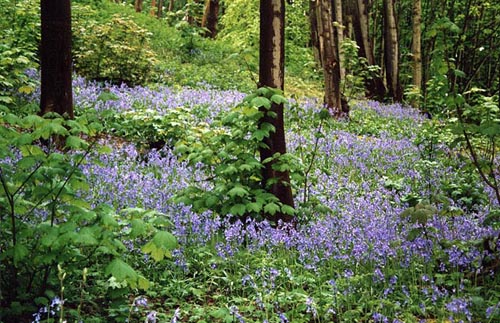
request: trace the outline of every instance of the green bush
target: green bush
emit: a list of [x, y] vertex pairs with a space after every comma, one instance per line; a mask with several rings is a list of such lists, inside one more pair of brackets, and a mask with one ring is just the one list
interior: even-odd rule
[[74, 47], [73, 52], [76, 72], [87, 78], [96, 80], [107, 81], [118, 84], [125, 83], [133, 85], [142, 84], [148, 81], [157, 62], [155, 53], [150, 48], [149, 43], [150, 33], [138, 25], [129, 17], [116, 14], [107, 21], [77, 19], [81, 16], [76, 16], [73, 29], [74, 35]]
[[36, 86], [36, 81], [24, 72], [29, 69], [38, 67], [36, 53], [40, 35], [39, 6], [35, 1], [29, 0], [25, 0], [17, 2], [9, 0], [0, 0], [0, 30], [2, 30], [0, 37], [0, 105], [13, 106], [18, 98], [20, 93], [25, 94], [29, 94], [35, 90]]

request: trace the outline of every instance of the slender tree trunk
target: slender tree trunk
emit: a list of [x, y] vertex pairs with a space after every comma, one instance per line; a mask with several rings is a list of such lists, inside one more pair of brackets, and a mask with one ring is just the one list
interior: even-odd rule
[[[421, 16], [422, 13], [421, 8], [421, 0], [414, 0], [413, 4], [412, 35], [413, 33], [412, 42], [413, 70], [413, 84], [415, 88], [418, 92], [420, 94], [422, 86], [422, 66], [421, 43], [421, 25], [422, 21]], [[412, 103], [414, 107], [419, 107], [419, 99], [415, 99]]]
[[70, 0], [62, 0], [58, 1], [50, 0], [41, 0], [40, 4], [41, 8], [41, 45], [40, 49], [41, 55], [41, 98], [40, 103], [41, 115], [50, 112], [55, 112], [70, 118], [74, 118], [73, 109], [71, 43], [71, 9]]
[[[285, 6], [284, 0], [260, 0], [260, 48], [259, 71], [259, 86], [262, 87], [266, 86], [283, 90], [284, 86], [284, 28]], [[282, 154], [286, 154], [286, 147], [284, 127], [283, 104], [278, 104], [272, 103], [270, 110], [277, 115], [274, 117], [269, 116], [265, 107], [260, 110], [265, 113], [260, 123], [267, 122], [271, 124], [275, 127], [275, 132], [272, 132], [269, 137], [264, 139], [265, 147], [260, 148], [260, 156], [262, 161], [274, 156], [277, 153]], [[263, 185], [268, 191], [274, 195], [285, 205], [294, 206], [293, 197], [290, 184], [290, 180], [288, 171], [278, 171], [273, 169], [273, 162], [263, 164], [264, 168], [262, 169]], [[292, 222], [294, 218], [286, 213], [278, 212], [272, 216], [267, 213], [266, 217], [274, 221]], [[275, 183], [269, 185], [270, 180]]]
[[395, 102], [402, 102], [402, 90], [399, 77], [399, 41], [398, 36], [396, 16], [394, 8], [394, 0], [383, 0], [384, 10], [384, 59], [386, 71], [386, 78], [389, 95]]
[[174, 10], [174, 0], [169, 0], [169, 2], [168, 11], [171, 12]]
[[150, 15], [154, 17], [156, 16], [157, 4], [156, 0], [152, 0], [151, 2]]
[[[353, 26], [355, 38], [359, 48], [359, 56], [366, 58], [368, 65], [377, 65], [375, 61], [373, 46], [369, 31], [369, 19], [368, 10], [364, 0], [356, 0], [354, 4], [353, 21]], [[377, 75], [373, 75], [365, 79], [366, 93], [367, 97], [379, 100], [383, 99], [385, 95], [385, 87], [382, 79], [378, 73]]]
[[319, 43], [318, 20], [317, 14], [318, 12], [318, 0], [309, 0], [309, 10], [310, 34], [311, 44], [316, 61], [322, 68], [322, 61], [321, 54], [319, 48], [320, 48]]
[[336, 33], [335, 42], [338, 49], [338, 62], [340, 70], [340, 79], [345, 79], [345, 70], [343, 66], [342, 44], [344, 40], [344, 24], [343, 19], [342, 0], [332, 0], [334, 10], [333, 11], [333, 20]]
[[143, 6], [143, 0], [135, 0], [134, 5], [135, 11], [138, 12], [142, 12]]
[[205, 35], [211, 38], [215, 38], [217, 34], [218, 15], [219, 11], [219, 0], [206, 0], [205, 8], [204, 13], [202, 20], [202, 27], [207, 28], [209, 32]]
[[157, 3], [156, 7], [157, 9], [156, 14], [157, 18], [161, 18], [163, 14], [163, 0], [158, 0]]
[[331, 2], [330, 0], [318, 0], [317, 11], [316, 16], [318, 20], [317, 24], [318, 28], [319, 44], [319, 50], [322, 60], [321, 64], [323, 69], [325, 88], [324, 102], [326, 107], [330, 110], [333, 116], [338, 118], [344, 115], [342, 107], [342, 103], [340, 91], [340, 83], [341, 79], [340, 74], [340, 68], [338, 56], [338, 47], [335, 38], [332, 21], [333, 21]]

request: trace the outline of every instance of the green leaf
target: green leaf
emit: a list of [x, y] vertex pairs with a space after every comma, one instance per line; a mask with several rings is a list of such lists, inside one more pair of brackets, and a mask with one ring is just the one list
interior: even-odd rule
[[90, 228], [84, 228], [74, 237], [74, 241], [76, 244], [80, 244], [84, 246], [92, 246], [100, 244], [94, 236], [94, 234]]
[[231, 197], [237, 196], [242, 197], [248, 195], [248, 191], [244, 188], [241, 186], [236, 186], [230, 190], [229, 191], [227, 194]]
[[105, 269], [105, 275], [111, 275], [119, 281], [135, 281], [138, 279], [138, 275], [136, 271], [129, 265], [120, 259], [116, 257]]
[[267, 204], [264, 207], [264, 212], [268, 214], [273, 215], [280, 210], [280, 208], [278, 204], [272, 202]]
[[106, 227], [117, 227], [118, 225], [118, 223], [114, 217], [114, 214], [110, 212], [105, 212], [101, 214], [101, 223]]
[[165, 257], [170, 258], [172, 254], [169, 252], [177, 247], [177, 242], [174, 236], [170, 233], [166, 231], [160, 231], [155, 234], [152, 240], [143, 246], [142, 251], [147, 254], [151, 254], [152, 258], [157, 262], [163, 260]]
[[226, 317], [226, 316], [230, 316], [230, 314], [228, 310], [224, 308], [220, 308], [216, 310], [210, 312], [210, 316], [211, 316], [217, 319], [222, 319]]
[[76, 149], [83, 148], [87, 146], [87, 145], [86, 141], [76, 136], [73, 136], [71, 135], [66, 138], [66, 147]]
[[160, 231], [155, 234], [153, 241], [157, 246], [160, 246], [168, 250], [172, 250], [176, 248], [177, 246], [177, 241], [175, 237], [169, 232], [165, 231]]
[[261, 130], [257, 130], [252, 133], [251, 139], [257, 139], [258, 141], [262, 141], [264, 138], [269, 136], [269, 133], [267, 131]]
[[205, 200], [205, 205], [207, 208], [211, 208], [218, 203], [219, 199], [220, 198], [216, 195], [209, 195]]
[[294, 208], [288, 205], [285, 204], [281, 206], [281, 209], [282, 213], [290, 215], [294, 215], [296, 211]]
[[19, 262], [23, 260], [29, 255], [29, 251], [25, 245], [19, 243], [15, 245], [13, 249], [13, 257], [14, 263], [15, 265], [19, 264]]
[[247, 211], [251, 212], [255, 212], [257, 213], [261, 212], [262, 208], [262, 204], [255, 202], [250, 202], [252, 203], [247, 203], [246, 206]]
[[252, 106], [259, 107], [264, 107], [268, 109], [271, 107], [271, 101], [268, 99], [264, 97], [259, 97], [261, 96], [253, 98], [250, 103]]
[[147, 231], [147, 227], [143, 220], [139, 219], [134, 219], [130, 222], [131, 228], [130, 237], [133, 238], [135, 238], [144, 235]]
[[138, 279], [138, 288], [139, 288], [143, 290], [148, 290], [151, 285], [151, 283], [144, 277], [140, 275]]
[[270, 100], [275, 103], [278, 104], [286, 104], [288, 102], [286, 98], [281, 95], [277, 94], [275, 94], [271, 96]]
[[239, 215], [241, 216], [245, 214], [246, 206], [247, 205], [239, 203], [234, 205], [230, 208], [230, 213], [234, 215]]

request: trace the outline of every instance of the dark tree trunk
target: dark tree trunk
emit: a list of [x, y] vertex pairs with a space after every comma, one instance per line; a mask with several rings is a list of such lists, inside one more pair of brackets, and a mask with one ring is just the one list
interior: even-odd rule
[[135, 11], [138, 12], [142, 12], [143, 4], [143, 0], [135, 0], [134, 5]]
[[71, 51], [71, 11], [70, 0], [62, 0], [58, 1], [50, 0], [41, 0], [41, 46], [40, 50], [41, 54], [41, 98], [40, 105], [41, 115], [50, 112], [55, 112], [68, 118], [74, 118], [73, 109]]
[[161, 18], [163, 14], [163, 0], [158, 0], [157, 3], [157, 13], [156, 11], [157, 18]]
[[215, 38], [217, 34], [218, 15], [219, 11], [219, 0], [207, 0], [206, 3], [203, 17], [202, 22], [202, 26], [208, 29], [206, 36], [211, 38]]
[[[260, 0], [260, 48], [259, 71], [259, 87], [269, 87], [283, 90], [284, 86], [284, 25], [285, 5], [284, 0]], [[266, 108], [261, 108], [265, 115], [260, 122], [262, 123], [267, 122], [271, 124], [275, 127], [275, 132], [272, 132], [269, 137], [264, 139], [265, 147], [260, 149], [261, 162], [273, 156], [277, 153], [286, 154], [286, 147], [284, 127], [283, 105], [273, 103], [270, 110], [276, 114], [275, 118], [268, 116]], [[289, 173], [286, 171], [282, 172], [273, 169], [273, 162], [264, 164], [262, 171], [263, 179], [263, 185], [267, 190], [278, 198], [282, 203], [293, 207], [294, 203], [290, 183]], [[294, 217], [280, 212], [273, 215], [266, 214], [267, 218], [274, 221], [292, 222]], [[275, 183], [267, 185], [271, 181]]]
[[321, 65], [322, 64], [322, 60], [319, 48], [320, 48], [319, 42], [318, 25], [317, 11], [318, 4], [317, 0], [309, 0], [309, 10], [310, 30], [310, 34], [311, 44], [316, 61]]

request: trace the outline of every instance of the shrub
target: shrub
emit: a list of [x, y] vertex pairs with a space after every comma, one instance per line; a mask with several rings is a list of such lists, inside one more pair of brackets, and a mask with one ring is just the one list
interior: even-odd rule
[[117, 14], [112, 16], [111, 20], [104, 22], [94, 20], [86, 21], [77, 18], [74, 22], [74, 50], [75, 68], [78, 73], [84, 77], [96, 80], [109, 81], [116, 84], [123, 83], [136, 85], [146, 83], [151, 76], [156, 60], [155, 53], [149, 48], [149, 40], [150, 34], [147, 30], [139, 27], [131, 18]]

